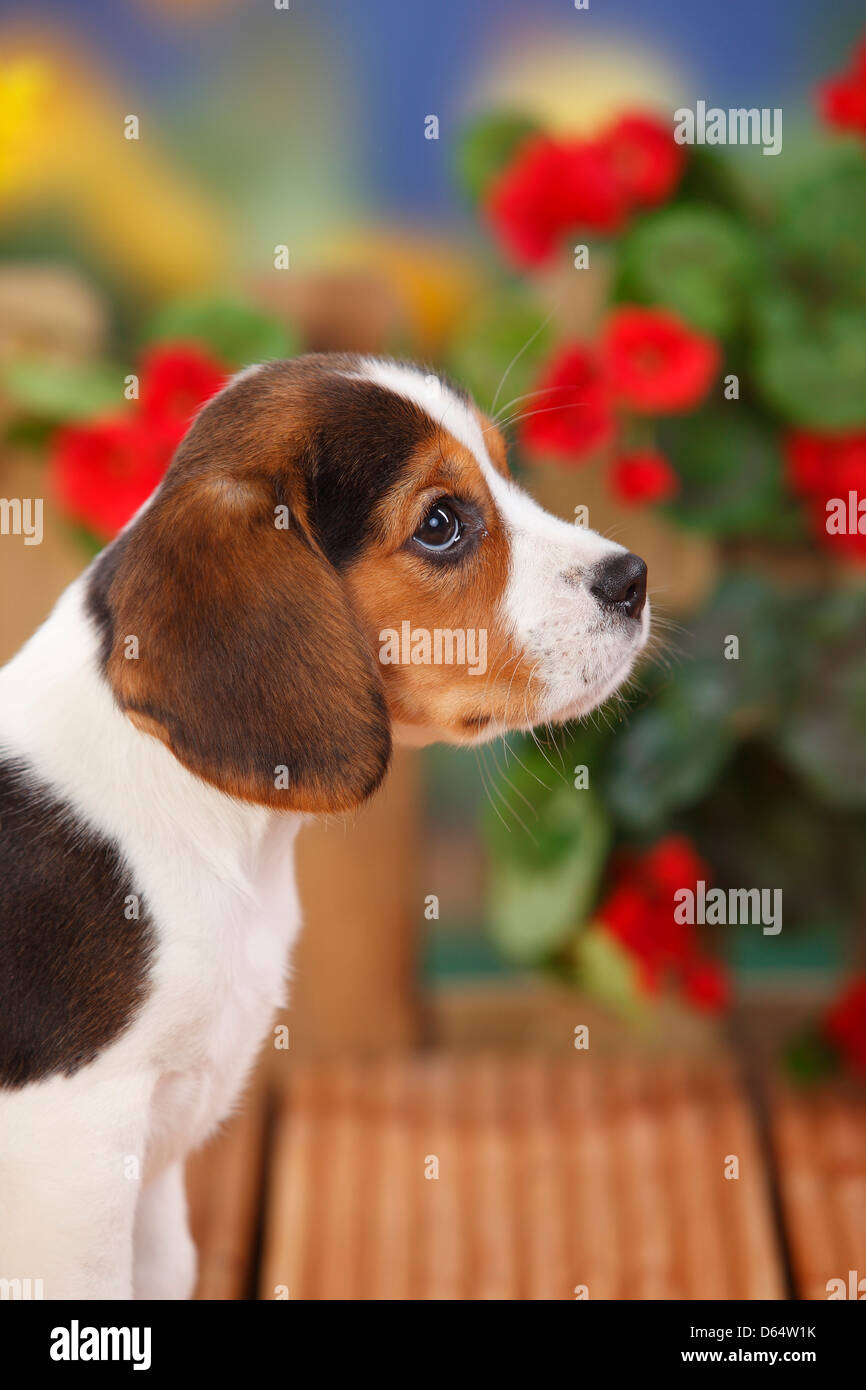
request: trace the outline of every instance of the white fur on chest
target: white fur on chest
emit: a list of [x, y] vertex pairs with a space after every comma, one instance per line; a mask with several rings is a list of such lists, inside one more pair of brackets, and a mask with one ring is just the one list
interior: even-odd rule
[[152, 993], [129, 1039], [138, 1043], [157, 1075], [149, 1123], [148, 1164], [157, 1170], [202, 1142], [233, 1107], [264, 1038], [270, 1033], [275, 1011], [285, 1003], [289, 952], [301, 922], [294, 880], [293, 842], [298, 822], [273, 824], [266, 832], [252, 894], [243, 894], [193, 873], [179, 892], [177, 883], [154, 882], [151, 895], [159, 939]]

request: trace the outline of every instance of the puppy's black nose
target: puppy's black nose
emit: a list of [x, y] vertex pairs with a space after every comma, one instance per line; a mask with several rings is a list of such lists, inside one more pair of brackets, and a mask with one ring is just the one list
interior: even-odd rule
[[634, 553], [627, 552], [613, 556], [598, 563], [589, 574], [589, 589], [602, 606], [620, 611], [633, 618], [638, 618], [643, 610], [646, 598], [647, 567], [644, 561]]

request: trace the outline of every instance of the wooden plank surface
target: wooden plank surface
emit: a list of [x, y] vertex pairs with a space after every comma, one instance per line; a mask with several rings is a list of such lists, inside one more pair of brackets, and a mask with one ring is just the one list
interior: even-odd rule
[[839, 1085], [804, 1093], [780, 1087], [771, 1096], [771, 1123], [783, 1216], [798, 1297], [819, 1300], [828, 1299], [830, 1280], [842, 1279], [850, 1298], [850, 1287], [864, 1281], [859, 1297], [866, 1297], [866, 1097], [860, 1092]]
[[[414, 1056], [366, 1062], [294, 1063], [275, 1100], [277, 1117], [268, 1158], [259, 1296], [310, 1299], [572, 1299], [584, 1287], [591, 1299], [781, 1298], [785, 1288], [764, 1163], [747, 1104], [728, 1063], [705, 1059], [693, 1064], [595, 1059], [577, 1052], [566, 1060], [545, 1055]], [[734, 1164], [740, 1176], [726, 1179]]]
[[[288, 1063], [285, 1083], [263, 1071], [256, 1089], [221, 1136], [191, 1163], [189, 1178], [194, 1232], [200, 1248], [199, 1298], [226, 1299], [248, 1297], [254, 1276], [259, 1298], [489, 1300], [573, 1298], [583, 1284], [591, 1299], [752, 1299], [785, 1297], [783, 1246], [788, 1248], [795, 1297], [825, 1300], [830, 1279], [842, 1280], [847, 1292], [866, 1278], [866, 1098], [861, 1091], [832, 1086], [805, 1093], [779, 1084], [768, 1095], [770, 1149], [761, 1148], [747, 1098], [731, 1065], [722, 1059], [620, 1059], [501, 1053], [450, 1055], [438, 1052], [364, 1062]], [[771, 1184], [778, 1188], [778, 1214], [768, 1198]], [[262, 1226], [260, 1258], [255, 1272], [259, 1216]]]

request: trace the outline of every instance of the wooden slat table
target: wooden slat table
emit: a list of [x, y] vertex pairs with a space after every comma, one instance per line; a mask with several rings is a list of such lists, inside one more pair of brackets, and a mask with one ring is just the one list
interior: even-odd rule
[[262, 1093], [198, 1162], [190, 1181], [202, 1258], [199, 1298], [472, 1300], [574, 1299], [584, 1288], [591, 1299], [779, 1299], [790, 1295], [786, 1250], [790, 1250], [795, 1297], [826, 1297], [826, 1279], [856, 1267], [866, 1276], [866, 1180], [863, 1103], [856, 1097], [825, 1093], [810, 1100], [781, 1091], [771, 1097], [767, 1144], [733, 1066], [725, 1059], [607, 1059], [576, 1051], [567, 1057], [545, 1054], [414, 1055], [367, 1062], [285, 1062], [285, 1075], [271, 1084], [268, 1119]]
[[838, 1085], [803, 1094], [780, 1086], [771, 1097], [772, 1131], [783, 1218], [798, 1297], [806, 1299], [827, 1299], [829, 1281], [839, 1279], [855, 1288], [862, 1278], [861, 1297], [866, 1297], [866, 1096]]

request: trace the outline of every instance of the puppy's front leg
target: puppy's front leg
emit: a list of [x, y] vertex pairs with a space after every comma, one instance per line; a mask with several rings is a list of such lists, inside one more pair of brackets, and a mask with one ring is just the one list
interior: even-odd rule
[[134, 1265], [133, 1286], [135, 1299], [181, 1300], [190, 1298], [195, 1284], [196, 1252], [188, 1226], [183, 1164], [175, 1163], [166, 1168], [142, 1190], [136, 1212], [134, 1232]]
[[17, 1091], [0, 1093], [0, 1279], [27, 1281], [47, 1300], [103, 1299], [124, 1300], [133, 1297], [133, 1230], [140, 1189], [139, 1168], [144, 1149], [147, 1100], [142, 1088], [131, 1084], [99, 1084], [86, 1067], [73, 1078], [55, 1078]]

